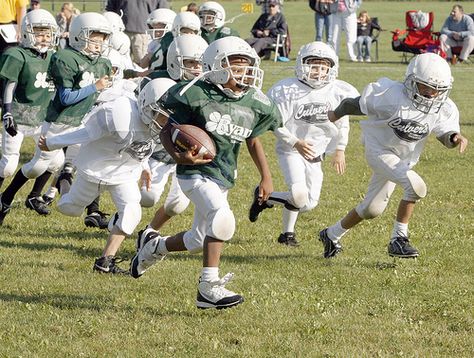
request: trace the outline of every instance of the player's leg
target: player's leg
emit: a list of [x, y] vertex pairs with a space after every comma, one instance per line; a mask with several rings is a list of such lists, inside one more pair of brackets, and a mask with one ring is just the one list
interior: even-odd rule
[[151, 186], [149, 191], [144, 185], [141, 189], [141, 201], [140, 203], [142, 207], [153, 207], [159, 200], [164, 190], [166, 184], [170, 175], [176, 170], [176, 165], [163, 163], [154, 159], [150, 158], [149, 163], [151, 175]]
[[4, 179], [13, 175], [18, 165], [19, 160], [20, 156], [20, 150], [24, 137], [22, 130], [18, 130], [16, 135], [12, 136], [7, 133], [3, 127], [2, 156], [0, 162], [0, 187], [2, 186]]
[[82, 215], [84, 211], [85, 207], [91, 203], [93, 199], [99, 195], [99, 184], [91, 182], [80, 176], [78, 176], [74, 181], [71, 186], [70, 191], [63, 195], [62, 193], [57, 205], [59, 211], [64, 215], [78, 217]]

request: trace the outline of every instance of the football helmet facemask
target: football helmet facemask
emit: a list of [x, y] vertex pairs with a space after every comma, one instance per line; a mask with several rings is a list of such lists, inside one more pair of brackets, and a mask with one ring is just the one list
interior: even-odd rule
[[[162, 8], [154, 10], [150, 13], [147, 22], [148, 29], [146, 31], [149, 36], [153, 39], [161, 39], [167, 32], [171, 31], [173, 22], [176, 16], [176, 13], [169, 9]], [[156, 28], [157, 24], [162, 24], [162, 28]]]
[[[191, 34], [184, 34], [174, 39], [169, 48], [167, 54], [167, 70], [170, 76], [174, 80], [191, 80], [202, 73], [202, 57], [204, 52], [208, 46], [207, 42], [200, 36]], [[201, 64], [200, 68], [185, 67], [185, 60], [192, 60], [200, 63]]]
[[302, 46], [298, 53], [296, 61], [296, 75], [299, 80], [314, 88], [321, 88], [336, 79], [338, 74], [338, 58], [333, 48], [325, 43], [319, 41], [315, 41]]
[[[70, 26], [69, 37], [70, 46], [76, 50], [92, 59], [98, 58], [109, 47], [109, 38], [112, 32], [109, 22], [104, 16], [98, 13], [89, 12], [91, 13], [82, 13], [73, 19]], [[103, 34], [105, 39], [102, 41], [95, 41], [91, 39], [91, 36], [96, 33]]]
[[407, 68], [404, 84], [407, 91], [408, 96], [411, 100], [415, 108], [424, 113], [438, 113], [441, 107], [446, 101], [452, 86], [453, 79], [451, 75], [450, 67], [446, 61], [438, 55], [433, 53], [424, 53], [414, 57], [410, 62]]
[[200, 17], [201, 27], [207, 31], [211, 31], [215, 29], [221, 28], [225, 24], [225, 20], [226, 16], [225, 9], [219, 3], [212, 1], [207, 1], [202, 4], [199, 8], [198, 16]]
[[[42, 53], [44, 53], [54, 48], [58, 44], [59, 36], [59, 30], [55, 19], [48, 11], [41, 9], [29, 11], [24, 17], [21, 26], [21, 45], [26, 48], [30, 48]], [[44, 41], [43, 36], [49, 36], [49, 40]], [[43, 35], [39, 41], [36, 36], [40, 36]]]

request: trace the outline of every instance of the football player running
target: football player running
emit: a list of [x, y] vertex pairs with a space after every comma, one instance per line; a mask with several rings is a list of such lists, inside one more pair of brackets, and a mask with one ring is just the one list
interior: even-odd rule
[[217, 39], [229, 36], [234, 36], [239, 37], [238, 32], [226, 26], [224, 26], [226, 17], [225, 9], [222, 6], [222, 5], [214, 1], [207, 1], [200, 5], [198, 13], [201, 23], [201, 35], [209, 44]]
[[[101, 257], [95, 260], [93, 270], [104, 273], [120, 274], [129, 272], [117, 266], [116, 252], [127, 235], [131, 235], [141, 219], [140, 192], [137, 183], [141, 177], [147, 181], [145, 186], [150, 187], [148, 160], [153, 150], [153, 134], [160, 132], [155, 121], [156, 113], [152, 111], [140, 111], [133, 93], [95, 107], [89, 114], [84, 126], [64, 134], [41, 137], [38, 144], [43, 151], [54, 150], [76, 144], [82, 144], [75, 160], [78, 174], [68, 193], [62, 195], [58, 203], [59, 212], [69, 216], [80, 216], [88, 204], [103, 191], [109, 192], [118, 212], [110, 226], [110, 235]], [[145, 106], [141, 109], [147, 108], [163, 95], [175, 82], [169, 79], [156, 79], [147, 84], [139, 96], [147, 98], [139, 101]]]
[[[3, 127], [2, 156], [0, 163], [0, 187], [5, 178], [11, 176], [17, 168], [20, 156], [20, 148], [25, 136], [38, 136], [41, 123], [46, 119], [46, 109], [54, 94], [54, 85], [47, 77], [48, 68], [51, 61], [53, 50], [58, 40], [58, 27], [53, 16], [47, 10], [37, 9], [26, 14], [21, 25], [21, 41], [20, 46], [10, 48], [1, 55], [0, 62], [0, 77], [4, 78], [6, 82], [2, 95], [3, 101], [2, 115]], [[13, 199], [14, 191], [7, 189], [0, 201], [0, 225], [10, 209], [10, 205]], [[43, 184], [42, 178], [36, 182], [25, 203], [28, 207], [31, 201], [40, 201], [39, 193]]]
[[288, 188], [287, 192], [273, 192], [266, 203], [259, 205], [258, 187], [255, 191], [253, 202], [249, 212], [249, 220], [255, 223], [261, 211], [276, 204], [284, 206], [282, 231], [278, 238], [279, 243], [291, 246], [298, 246], [295, 234], [295, 226], [299, 213], [311, 210], [318, 204], [323, 180], [321, 164], [325, 154], [334, 154], [331, 163], [339, 174], [343, 174], [346, 168], [344, 151], [348, 142], [349, 126], [349, 116], [344, 116], [333, 124], [328, 120], [328, 111], [334, 110], [345, 98], [351, 98], [359, 95], [358, 91], [348, 83], [336, 79], [338, 74], [338, 57], [330, 46], [322, 42], [312, 42], [301, 47], [296, 60], [296, 77], [281, 80], [269, 90], [268, 95], [276, 104], [282, 115], [284, 126], [273, 131], [277, 138], [276, 150], [283, 175]]
[[[111, 32], [108, 22], [102, 15], [95, 13], [84, 13], [73, 19], [70, 29], [70, 48], [58, 51], [52, 57], [48, 72], [52, 78], [57, 90], [53, 100], [49, 102], [45, 120], [41, 127], [41, 134], [59, 134], [73, 130], [80, 125], [83, 118], [93, 105], [100, 91], [109, 86], [108, 77], [111, 71], [110, 61], [101, 57], [108, 45], [107, 40]], [[62, 149], [49, 152], [44, 152], [37, 148], [34, 157], [19, 170], [2, 196], [2, 202], [9, 207], [15, 195], [28, 180], [34, 178], [42, 178], [38, 189], [39, 194], [53, 172], [59, 169], [64, 162], [64, 154]], [[49, 213], [49, 209], [42, 207], [46, 204], [39, 198], [28, 198], [29, 204], [39, 213]], [[68, 156], [74, 156], [74, 150], [68, 152]], [[42, 212], [44, 208], [48, 212]]]
[[[263, 71], [259, 68], [260, 60], [254, 50], [242, 39], [230, 36], [217, 40], [210, 44], [203, 56], [203, 75], [206, 80], [179, 84], [170, 89], [163, 104], [165, 110], [172, 112], [172, 120], [184, 124], [192, 124], [204, 129], [214, 139], [217, 149], [217, 155], [212, 161], [203, 159], [201, 154], [195, 154], [192, 150], [182, 153], [177, 153], [172, 145], [169, 132], [170, 125], [165, 126], [160, 135], [163, 144], [177, 162], [177, 175], [181, 189], [195, 205], [193, 226], [189, 231], [179, 233], [172, 236], [164, 237], [150, 227], [137, 240], [138, 251], [131, 263], [131, 275], [137, 279], [149, 268], [170, 252], [175, 251], [203, 252], [203, 266], [199, 282], [196, 304], [198, 308], [226, 308], [243, 303], [243, 297], [225, 288], [226, 283], [232, 278], [233, 274], [228, 274], [220, 279], [218, 266], [224, 242], [231, 239], [235, 230], [235, 219], [227, 200], [228, 190], [233, 187], [236, 178], [237, 158], [241, 144], [245, 142], [252, 158], [261, 176], [260, 187], [262, 198], [266, 200], [273, 189], [271, 176], [263, 148], [258, 136], [281, 125], [281, 117], [275, 105], [260, 90], [263, 75]], [[167, 121], [164, 115], [160, 120]]]
[[439, 141], [448, 148], [458, 147], [461, 154], [465, 151], [468, 141], [460, 132], [459, 119], [459, 112], [455, 104], [448, 96], [452, 83], [450, 67], [444, 59], [434, 53], [424, 53], [413, 58], [409, 63], [403, 83], [382, 78], [366, 87], [360, 97], [345, 100], [330, 115], [330, 120], [335, 121], [346, 114], [360, 114], [367, 115], [368, 119], [361, 122], [366, 159], [373, 172], [366, 195], [363, 201], [353, 209], [343, 218], [333, 225], [321, 231], [319, 237], [324, 246], [324, 257], [329, 258], [336, 256], [341, 250], [340, 240], [350, 229], [365, 219], [372, 219], [383, 213], [397, 184], [403, 188], [403, 197], [399, 204], [388, 248], [388, 254], [393, 257], [408, 258], [418, 257], [419, 251], [410, 244], [408, 226], [417, 201], [425, 197], [427, 190], [425, 182], [413, 169], [418, 161], [429, 134], [434, 133]]

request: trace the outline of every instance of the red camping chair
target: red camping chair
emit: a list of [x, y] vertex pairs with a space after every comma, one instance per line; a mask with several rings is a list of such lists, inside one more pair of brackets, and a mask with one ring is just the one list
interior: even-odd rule
[[407, 29], [405, 30], [401, 30], [397, 29], [392, 32], [392, 50], [403, 52], [402, 59], [404, 62], [408, 62], [408, 53], [417, 54], [428, 52], [433, 52], [445, 57], [440, 48], [439, 36], [439, 32], [433, 32], [434, 12], [424, 13], [420, 11], [411, 10], [406, 12], [405, 18]]

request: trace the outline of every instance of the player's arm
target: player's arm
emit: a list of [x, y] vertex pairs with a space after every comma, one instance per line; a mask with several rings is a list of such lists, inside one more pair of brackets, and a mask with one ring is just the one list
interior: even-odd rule
[[328, 111], [328, 117], [331, 122], [334, 122], [346, 115], [364, 115], [361, 109], [360, 104], [360, 96], [355, 98], [348, 98], [344, 99], [334, 111]]
[[442, 144], [448, 148], [454, 148], [458, 146], [459, 146], [459, 153], [463, 153], [467, 147], [468, 143], [468, 139], [459, 133], [457, 132], [452, 131], [445, 133], [442, 135], [437, 137], [437, 138]]
[[62, 105], [67, 106], [77, 103], [95, 93], [101, 91], [109, 86], [110, 82], [108, 76], [104, 76], [98, 80], [95, 84], [91, 84], [85, 87], [75, 90], [71, 88], [59, 87], [58, 90], [60, 100]]
[[263, 147], [258, 137], [251, 137], [246, 139], [246, 143], [249, 153], [259, 172], [261, 177], [261, 180], [259, 186], [259, 200], [260, 204], [267, 200], [273, 191], [273, 186], [270, 169], [267, 161]]
[[5, 131], [12, 137], [16, 136], [17, 132], [17, 125], [13, 117], [12, 112], [12, 105], [13, 99], [17, 84], [17, 82], [9, 80], [6, 84], [4, 88], [3, 97], [2, 120]]

